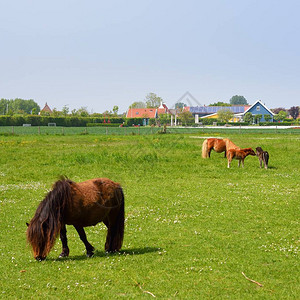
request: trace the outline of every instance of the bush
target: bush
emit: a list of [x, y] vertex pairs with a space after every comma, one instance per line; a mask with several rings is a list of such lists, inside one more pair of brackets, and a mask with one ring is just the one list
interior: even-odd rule
[[150, 118], [149, 120], [149, 124], [150, 126], [154, 125], [155, 127], [156, 123], [156, 119], [154, 118]]
[[213, 125], [214, 122], [218, 122], [217, 118], [202, 118], [198, 120], [200, 121], [198, 122], [200, 122], [204, 125]]
[[141, 118], [126, 118], [125, 122], [125, 126], [129, 126], [138, 125], [142, 126], [143, 124], [143, 119]]

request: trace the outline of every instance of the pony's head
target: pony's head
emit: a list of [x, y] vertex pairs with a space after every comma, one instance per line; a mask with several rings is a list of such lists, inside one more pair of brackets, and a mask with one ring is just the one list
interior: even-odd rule
[[35, 259], [40, 261], [45, 259], [54, 245], [58, 234], [59, 234], [62, 225], [65, 208], [71, 196], [70, 180], [63, 179], [58, 181], [54, 184], [53, 189], [48, 193], [43, 201], [39, 205], [34, 216], [28, 225], [27, 232], [27, 239], [33, 250], [33, 254]]
[[256, 155], [259, 156], [259, 154], [263, 152], [263, 149], [260, 147], [256, 147]]
[[34, 217], [27, 226], [28, 226], [27, 231], [27, 239], [31, 246], [33, 251], [33, 255], [36, 260], [40, 261], [44, 260], [50, 251], [54, 244], [54, 240], [53, 242], [49, 237], [49, 231], [46, 224], [41, 219]]
[[256, 154], [252, 148], [246, 148], [245, 150], [247, 151], [248, 155], [256, 156]]

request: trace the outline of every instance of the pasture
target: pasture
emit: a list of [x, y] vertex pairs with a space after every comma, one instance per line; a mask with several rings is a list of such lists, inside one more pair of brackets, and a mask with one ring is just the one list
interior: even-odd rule
[[[96, 299], [132, 299], [136, 298], [183, 299], [295, 299], [300, 295], [299, 268], [299, 250], [300, 136], [290, 134], [222, 133], [204, 134], [192, 134], [112, 135], [34, 135], [0, 136], [0, 296], [6, 299]], [[26, 241], [26, 223], [32, 218], [39, 203], [60, 175], [65, 175], [76, 182], [98, 177], [107, 177], [121, 184], [125, 195], [125, 230], [123, 247], [119, 253], [106, 254], [104, 250], [106, 228], [102, 223], [86, 229], [87, 239], [97, 250], [92, 258], [86, 258], [85, 248], [73, 227], [67, 226], [70, 256], [59, 260], [61, 245], [59, 238], [45, 261], [36, 262]], [[242, 148], [260, 146], [270, 154], [269, 170], [260, 169], [258, 158], [250, 156], [245, 159], [245, 168], [238, 168], [235, 159], [228, 170], [225, 155], [212, 152], [210, 160], [201, 158], [201, 146], [206, 136], [229, 138]]]

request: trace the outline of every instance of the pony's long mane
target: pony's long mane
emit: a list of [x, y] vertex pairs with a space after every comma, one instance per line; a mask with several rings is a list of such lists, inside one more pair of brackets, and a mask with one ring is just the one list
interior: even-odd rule
[[66, 206], [71, 197], [71, 187], [72, 181], [65, 178], [63, 178], [54, 184], [52, 190], [48, 193], [43, 201], [39, 205], [33, 218], [28, 226], [27, 233], [27, 239], [33, 248], [34, 256], [42, 258], [46, 257], [54, 245], [57, 237], [60, 231], [63, 224], [63, 220]]

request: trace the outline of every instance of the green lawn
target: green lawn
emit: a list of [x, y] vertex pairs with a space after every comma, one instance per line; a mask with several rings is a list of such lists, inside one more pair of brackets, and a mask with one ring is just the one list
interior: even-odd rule
[[[299, 271], [299, 246], [300, 138], [298, 134], [242, 134], [224, 131], [210, 134], [198, 131], [193, 134], [115, 135], [34, 135], [0, 136], [0, 290], [1, 299], [131, 299], [135, 298], [190, 299], [297, 299], [300, 292]], [[88, 240], [97, 249], [93, 258], [86, 258], [84, 246], [71, 226], [67, 227], [70, 251], [70, 257], [63, 259], [57, 259], [62, 247], [59, 240], [44, 262], [34, 261], [30, 248], [26, 243], [26, 224], [32, 217], [39, 203], [60, 175], [65, 175], [76, 182], [98, 177], [107, 177], [120, 183], [124, 189], [126, 221], [124, 244], [120, 253], [108, 255], [104, 251], [106, 231], [103, 223], [86, 229]], [[239, 147], [255, 147], [260, 146], [270, 154], [269, 170], [260, 169], [258, 158], [250, 156], [245, 159], [245, 169], [237, 168], [237, 161], [233, 161], [229, 170], [223, 155], [213, 152], [211, 159], [201, 159], [201, 144], [208, 135], [231, 138]]]

